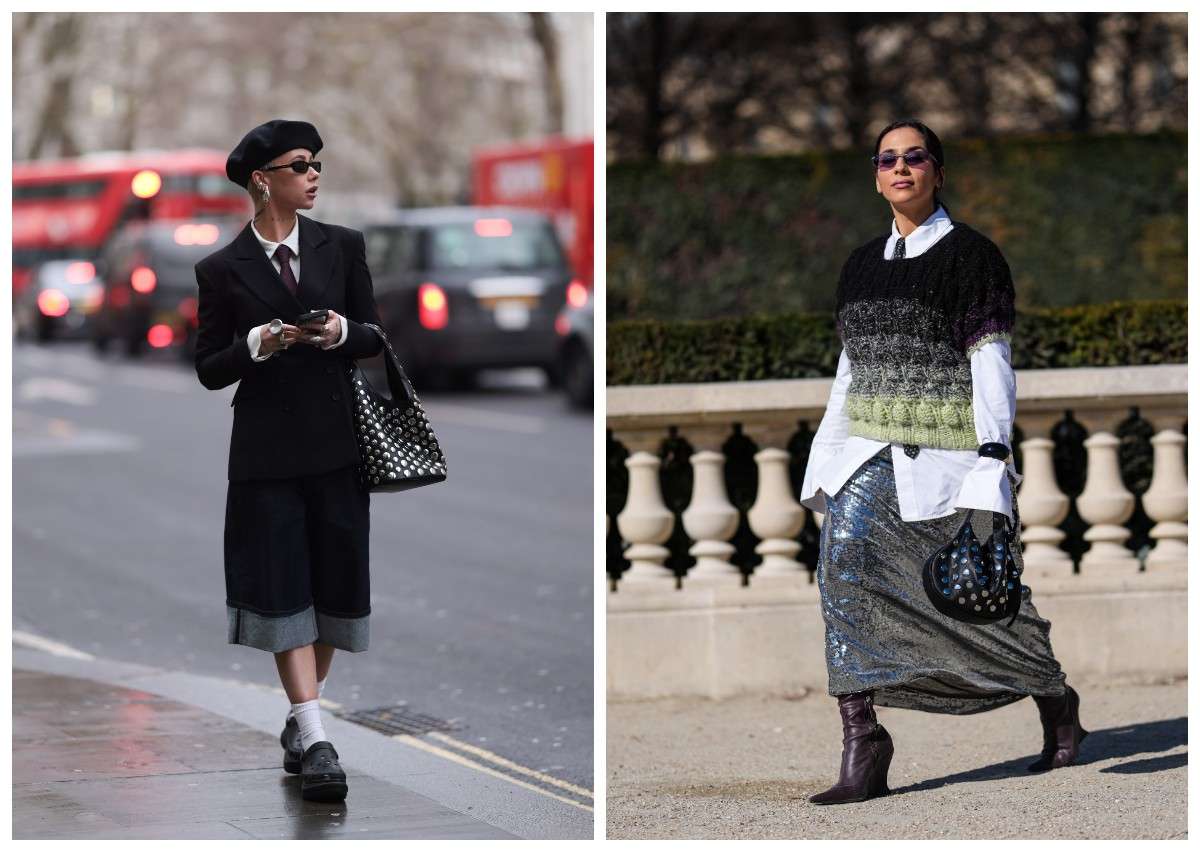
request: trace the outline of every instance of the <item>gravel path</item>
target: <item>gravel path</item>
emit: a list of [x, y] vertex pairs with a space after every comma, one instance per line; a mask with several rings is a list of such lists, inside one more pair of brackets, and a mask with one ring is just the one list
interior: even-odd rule
[[837, 702], [823, 693], [791, 698], [742, 697], [719, 702], [704, 699], [607, 702], [606, 817], [608, 839], [1187, 839], [1187, 680], [1169, 684], [1071, 683], [1081, 695], [1081, 723], [1090, 731], [1077, 765], [1036, 775], [1025, 770], [1040, 749], [1041, 736], [1035, 704], [1027, 700], [987, 713], [956, 718], [880, 707], [877, 714], [897, 745], [888, 780], [894, 794], [856, 804], [823, 807], [807, 804], [806, 797], [830, 787], [837, 777], [841, 748]]

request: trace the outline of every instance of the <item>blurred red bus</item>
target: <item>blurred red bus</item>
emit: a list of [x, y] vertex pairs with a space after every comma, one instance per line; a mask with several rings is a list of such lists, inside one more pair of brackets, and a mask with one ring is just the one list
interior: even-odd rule
[[200, 216], [251, 216], [253, 211], [248, 194], [229, 181], [225, 173], [226, 153], [213, 150], [193, 149], [187, 150], [101, 153], [67, 159], [19, 162], [13, 163], [12, 234], [13, 294], [15, 298], [28, 286], [34, 267], [49, 260], [98, 258], [107, 240], [125, 223], [136, 220], [174, 219]]
[[594, 195], [594, 144], [592, 139], [575, 140], [562, 137], [550, 137], [487, 146], [475, 149], [472, 160], [472, 203], [481, 206], [495, 205], [530, 208], [542, 211], [550, 216], [575, 272], [590, 285], [594, 275], [593, 217]]

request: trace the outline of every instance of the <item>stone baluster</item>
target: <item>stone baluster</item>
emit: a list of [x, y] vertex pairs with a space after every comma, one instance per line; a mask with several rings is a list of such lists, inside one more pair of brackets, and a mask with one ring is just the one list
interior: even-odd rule
[[728, 560], [737, 549], [728, 541], [737, 530], [739, 519], [738, 509], [729, 501], [724, 479], [725, 456], [719, 450], [727, 433], [711, 428], [699, 427], [688, 431], [687, 438], [695, 449], [690, 459], [693, 470], [693, 489], [691, 502], [681, 515], [685, 531], [694, 543], [687, 552], [698, 560], [688, 573], [684, 583], [711, 581], [740, 583], [742, 575], [739, 569]]
[[631, 564], [618, 580], [618, 588], [633, 587], [642, 588], [653, 587], [674, 589], [675, 574], [663, 564], [670, 551], [662, 546], [670, 537], [674, 527], [674, 517], [663, 501], [659, 475], [661, 461], [654, 451], [661, 442], [662, 436], [656, 433], [626, 433], [617, 437], [632, 452], [624, 462], [629, 472], [628, 498], [624, 508], [615, 519], [622, 538], [630, 543], [624, 552]]
[[1021, 535], [1026, 569], [1036, 576], [1071, 574], [1073, 567], [1071, 557], [1059, 547], [1066, 534], [1056, 527], [1067, 517], [1070, 506], [1069, 498], [1059, 488], [1055, 474], [1053, 460], [1054, 442], [1044, 437], [1033, 437], [1022, 442], [1022, 481], [1018, 490], [1018, 506], [1023, 529]]
[[799, 577], [807, 571], [795, 558], [801, 547], [795, 538], [803, 527], [807, 512], [796, 500], [792, 490], [788, 467], [792, 455], [781, 447], [785, 445], [789, 435], [781, 430], [764, 431], [754, 436], [759, 446], [767, 445], [754, 456], [758, 469], [758, 491], [754, 504], [746, 513], [751, 530], [761, 539], [755, 550], [764, 560], [755, 570], [752, 579], [775, 575]]
[[1146, 570], [1174, 569], [1187, 570], [1187, 480], [1184, 455], [1185, 436], [1175, 429], [1166, 429], [1155, 434], [1151, 441], [1154, 448], [1154, 469], [1150, 487], [1141, 497], [1146, 514], [1157, 523], [1150, 531], [1150, 536], [1157, 542], [1145, 559]]
[[1122, 482], [1117, 451], [1120, 441], [1110, 431], [1096, 431], [1083, 442], [1088, 454], [1086, 485], [1076, 502], [1080, 516], [1091, 525], [1082, 538], [1092, 546], [1082, 557], [1080, 567], [1082, 572], [1105, 573], [1137, 572], [1137, 558], [1123, 543], [1131, 533], [1122, 525], [1131, 517], [1136, 500]]

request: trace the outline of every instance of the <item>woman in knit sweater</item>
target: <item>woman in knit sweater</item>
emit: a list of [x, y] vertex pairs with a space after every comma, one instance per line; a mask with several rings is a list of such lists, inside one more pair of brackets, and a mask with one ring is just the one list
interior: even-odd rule
[[1043, 728], [1043, 749], [1031, 772], [1072, 765], [1085, 732], [1078, 720], [1079, 697], [1068, 685], [1050, 647], [1049, 626], [1029, 601], [1027, 587], [1016, 621], [986, 626], [967, 624], [938, 613], [924, 593], [919, 572], [926, 559], [954, 535], [967, 508], [1014, 517], [1012, 485], [1019, 481], [1009, 453], [1015, 406], [1015, 379], [1008, 358], [1015, 306], [1011, 274], [998, 248], [983, 235], [949, 217], [937, 194], [946, 178], [944, 153], [936, 135], [919, 121], [901, 121], [880, 132], [872, 159], [877, 190], [892, 207], [892, 230], [855, 250], [843, 267], [837, 290], [837, 321], [844, 346], [828, 406], [812, 446], [801, 497], [802, 504], [825, 515], [817, 577], [822, 597], [830, 691], [839, 701], [844, 731], [841, 776], [833, 788], [809, 799], [816, 804], [851, 803], [887, 793], [887, 770], [894, 750], [890, 736], [875, 718], [874, 705], [959, 714], [982, 712], [1033, 696]]

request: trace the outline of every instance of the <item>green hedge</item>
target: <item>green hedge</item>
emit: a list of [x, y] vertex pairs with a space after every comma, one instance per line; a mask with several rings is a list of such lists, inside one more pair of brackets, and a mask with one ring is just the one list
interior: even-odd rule
[[[802, 314], [785, 313], [769, 317], [758, 316], [702, 321], [611, 321], [607, 326], [607, 384], [620, 385], [743, 381], [834, 376], [841, 348], [832, 313]], [[1018, 369], [1187, 363], [1187, 301], [1162, 301], [1019, 310], [1013, 340], [1013, 365]]]
[[[734, 156], [703, 163], [616, 163], [607, 168], [607, 319], [694, 319], [832, 311], [839, 268], [852, 249], [887, 231], [891, 214], [876, 192], [866, 150], [855, 150], [787, 156]], [[1012, 269], [1020, 308], [1128, 301], [1187, 298], [1187, 133], [1162, 132], [1154, 135], [970, 140], [946, 144], [948, 178], [944, 197], [953, 218], [980, 230], [999, 245]]]

